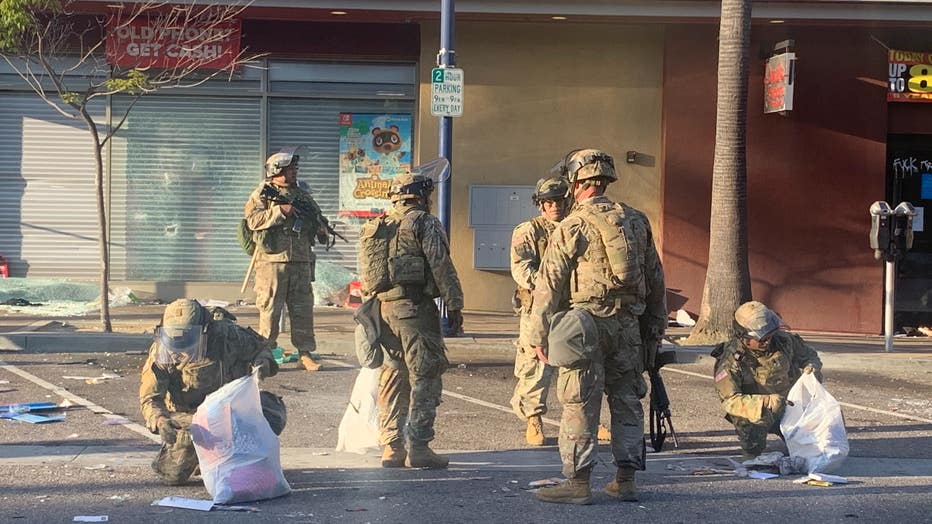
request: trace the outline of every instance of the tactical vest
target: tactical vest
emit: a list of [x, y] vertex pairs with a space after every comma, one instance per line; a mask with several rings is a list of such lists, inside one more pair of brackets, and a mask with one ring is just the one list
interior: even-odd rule
[[[542, 262], [543, 256], [549, 243], [550, 236], [555, 229], [555, 225], [550, 221], [544, 217], [538, 216], [528, 222], [532, 230], [532, 235], [535, 242], [536, 264], [535, 270], [539, 270]], [[516, 300], [525, 311], [530, 312], [533, 302], [533, 290], [518, 286], [515, 293]]]
[[614, 302], [617, 309], [643, 302], [646, 296], [646, 286], [643, 270], [646, 248], [641, 241], [647, 238], [646, 230], [640, 220], [628, 214], [624, 205], [607, 202], [578, 205], [573, 213], [598, 232], [590, 239], [588, 250], [578, 263], [571, 282], [570, 303], [595, 303], [607, 306]]
[[432, 298], [439, 296], [439, 290], [433, 281], [429, 268], [417, 237], [417, 222], [427, 212], [414, 208], [403, 215], [390, 212], [364, 224], [360, 232], [359, 264], [362, 289], [365, 294], [378, 294], [379, 298], [384, 302], [406, 298], [419, 299], [425, 296]]

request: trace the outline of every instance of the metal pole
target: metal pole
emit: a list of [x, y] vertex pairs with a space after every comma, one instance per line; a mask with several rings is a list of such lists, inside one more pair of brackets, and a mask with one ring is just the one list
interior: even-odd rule
[[[452, 141], [453, 122], [452, 117], [440, 117], [439, 128], [439, 155], [447, 159], [450, 164], [451, 176], [438, 184], [438, 217], [449, 238], [450, 234], [450, 217], [451, 195], [450, 187], [453, 170]], [[437, 58], [438, 67], [456, 66], [454, 46], [454, 0], [441, 0], [441, 7], [440, 48]], [[459, 333], [451, 333], [448, 329], [448, 323], [447, 310], [442, 300], [438, 300], [440, 310], [442, 331], [445, 336], [457, 336]]]
[[884, 308], [884, 325], [885, 347], [885, 352], [892, 352], [893, 348], [894, 314], [895, 282], [895, 269], [896, 261], [891, 257], [885, 262]]
[[[443, 67], [456, 65], [454, 46], [454, 0], [441, 0], [441, 25], [440, 44], [441, 48], [438, 54], [438, 66]], [[450, 164], [451, 174], [453, 170], [452, 141], [453, 121], [452, 117], [440, 117], [439, 128], [439, 155], [447, 159]], [[451, 201], [450, 178], [438, 184], [438, 216], [449, 237], [450, 227], [450, 205]]]

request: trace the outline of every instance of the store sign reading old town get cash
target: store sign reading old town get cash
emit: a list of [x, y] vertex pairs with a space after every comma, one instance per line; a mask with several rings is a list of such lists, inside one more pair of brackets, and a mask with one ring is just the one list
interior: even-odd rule
[[896, 102], [932, 102], [932, 52], [920, 52], [897, 50], [890, 49], [888, 55], [888, 86], [887, 101]]
[[155, 68], [161, 69], [192, 65], [205, 69], [223, 69], [229, 67], [240, 53], [241, 21], [233, 20], [221, 22], [213, 21], [200, 26], [195, 22], [182, 27], [166, 28], [154, 19], [139, 18], [130, 22], [118, 24], [117, 29], [109, 28], [106, 41], [107, 59], [110, 64], [120, 67]]

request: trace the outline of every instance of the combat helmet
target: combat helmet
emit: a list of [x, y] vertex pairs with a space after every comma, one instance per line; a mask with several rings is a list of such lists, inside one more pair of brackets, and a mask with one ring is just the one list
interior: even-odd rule
[[566, 179], [561, 176], [556, 177], [542, 178], [537, 182], [534, 193], [532, 195], [532, 200], [536, 206], [546, 200], [557, 200], [564, 199], [567, 195], [569, 187]]
[[606, 179], [610, 183], [618, 179], [615, 169], [613, 157], [601, 150], [595, 149], [579, 149], [570, 152], [551, 170], [566, 177], [570, 184], [580, 181], [601, 177]]
[[427, 199], [433, 190], [434, 186], [433, 179], [418, 173], [407, 173], [396, 176], [393, 180], [388, 193], [392, 203], [402, 200], [416, 198]]
[[775, 313], [762, 303], [757, 301], [749, 301], [739, 306], [735, 312], [734, 317], [740, 334], [744, 336], [758, 340], [764, 339], [784, 325], [782, 319]]
[[289, 167], [293, 167], [297, 169], [300, 156], [295, 154], [296, 148], [283, 148], [282, 150], [269, 156], [265, 163], [265, 178], [269, 179], [279, 175], [285, 169]]

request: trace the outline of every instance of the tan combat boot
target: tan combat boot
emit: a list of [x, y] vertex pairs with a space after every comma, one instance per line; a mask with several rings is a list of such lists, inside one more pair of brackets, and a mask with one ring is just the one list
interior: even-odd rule
[[592, 498], [589, 483], [590, 474], [591, 470], [585, 470], [577, 473], [575, 478], [567, 479], [562, 483], [558, 485], [539, 488], [535, 493], [536, 499], [546, 502], [585, 505], [591, 504]]
[[449, 460], [447, 457], [439, 455], [430, 449], [426, 443], [415, 443], [411, 442], [409, 448], [407, 458], [404, 465], [410, 468], [443, 469], [448, 468]]
[[635, 479], [635, 468], [631, 467], [619, 467], [616, 473], [616, 478], [607, 484], [604, 491], [610, 496], [625, 501], [634, 502], [638, 501]]
[[381, 459], [381, 466], [384, 468], [404, 468], [407, 455], [407, 453], [402, 442], [400, 440], [386, 445], [383, 451]]
[[300, 355], [299, 363], [306, 371], [313, 372], [319, 371], [323, 367], [318, 361], [314, 360], [310, 354], [304, 353]]
[[538, 414], [527, 418], [526, 440], [528, 445], [533, 446], [543, 446], [545, 441], [541, 417]]

